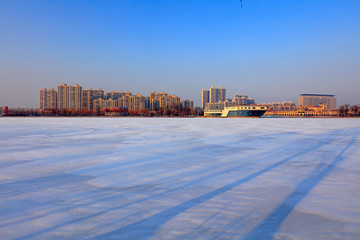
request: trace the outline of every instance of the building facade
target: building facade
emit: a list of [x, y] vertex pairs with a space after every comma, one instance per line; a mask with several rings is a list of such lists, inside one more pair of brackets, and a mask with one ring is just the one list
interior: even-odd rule
[[[81, 86], [77, 84], [73, 86], [64, 84], [58, 86], [57, 91], [53, 89], [49, 90], [45, 88], [40, 91], [40, 109], [76, 110], [88, 110], [97, 111], [106, 108], [123, 108], [132, 111], [139, 111], [146, 110], [157, 111], [162, 109], [165, 110], [179, 110], [181, 102], [179, 97], [175, 95], [171, 95], [163, 92], [159, 93], [154, 91], [147, 96], [143, 96], [140, 94], [134, 95], [129, 92], [118, 92], [114, 91], [105, 93], [102, 89], [97, 90], [89, 89], [83, 90]], [[182, 104], [187, 107], [193, 108], [193, 102], [187, 99]]]
[[206, 110], [218, 110], [223, 109], [226, 107], [240, 106], [249, 105], [254, 105], [256, 104], [254, 99], [250, 98], [249, 99], [247, 95], [240, 95], [236, 94], [233, 99], [226, 99], [226, 89], [221, 86], [219, 87], [221, 88], [216, 88], [213, 86], [208, 90], [206, 90], [206, 89], [202, 91], [202, 107]]
[[114, 100], [117, 100], [123, 96], [127, 94], [123, 91], [119, 92], [113, 91], [111, 92], [107, 92], [105, 98], [106, 99], [110, 99], [110, 98]]
[[100, 99], [98, 98], [104, 99], [104, 92], [101, 88], [98, 90], [93, 90], [91, 87], [90, 89], [84, 90], [82, 92], [82, 98], [81, 102], [82, 106], [82, 109], [87, 110], [95, 110], [97, 109], [93, 107], [93, 101], [96, 99]]
[[118, 101], [110, 98], [111, 99], [106, 99], [98, 98], [93, 100], [93, 106], [94, 110], [100, 110], [106, 108], [118, 108]]
[[249, 97], [246, 95], [240, 95], [236, 94], [232, 100], [233, 104], [233, 106], [250, 105], [255, 105], [255, 100], [251, 98], [247, 98]]
[[265, 114], [265, 116], [272, 116], [293, 117], [338, 117], [339, 115], [339, 111], [337, 110], [328, 110], [327, 105], [326, 103], [322, 103], [318, 106], [297, 106], [299, 107], [290, 106], [286, 107], [282, 106], [272, 109], [268, 109], [268, 110]]
[[56, 109], [57, 107], [57, 91], [53, 89], [48, 90], [45, 88], [41, 90], [40, 91], [40, 109]]
[[202, 89], [202, 94], [201, 107], [204, 109], [207, 103], [209, 103], [210, 99], [209, 101], [209, 90], [205, 89], [203, 91]]
[[321, 103], [326, 103], [329, 110], [333, 110], [337, 108], [337, 104], [335, 96], [335, 95], [314, 94], [313, 94], [301, 94], [298, 100], [298, 105], [301, 106], [312, 106], [319, 107]]
[[57, 108], [61, 110], [61, 109], [74, 110], [80, 110], [82, 107], [82, 88], [80, 85], [76, 84], [73, 86], [65, 84], [63, 84], [58, 86], [58, 91], [57, 98], [58, 96], [57, 104], [58, 102]]
[[285, 101], [281, 102], [277, 102], [267, 103], [262, 103], [262, 105], [266, 105], [269, 112], [270, 111], [288, 111], [297, 110], [298, 108], [295, 103], [294, 103], [290, 101]]
[[213, 103], [222, 102], [226, 101], [226, 89], [224, 89], [221, 85], [220, 88], [216, 88], [213, 86], [208, 90], [206, 89], [202, 90], [202, 97], [201, 106], [203, 109], [205, 108], [207, 103]]
[[209, 101], [210, 103], [223, 102], [226, 100], [226, 89], [224, 89], [221, 85], [220, 88], [215, 88], [213, 85], [209, 90]]
[[182, 108], [193, 109], [194, 107], [194, 102], [188, 99], [187, 99], [183, 101], [180, 101], [180, 104]]
[[132, 95], [130, 98], [130, 104], [128, 109], [130, 110], [128, 111], [141, 111], [145, 109], [145, 97], [140, 94], [136, 94], [138, 95]]

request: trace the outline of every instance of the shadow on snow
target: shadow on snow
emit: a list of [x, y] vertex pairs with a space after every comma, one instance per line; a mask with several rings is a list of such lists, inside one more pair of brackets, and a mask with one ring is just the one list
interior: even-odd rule
[[275, 209], [266, 219], [253, 230], [243, 238], [244, 240], [261, 239], [265, 240], [268, 239], [272, 239], [284, 221], [302, 199], [307, 196], [312, 189], [330, 173], [343, 159], [343, 155], [351, 146], [355, 142], [356, 138], [354, 136], [351, 140], [325, 169], [321, 170], [321, 166], [318, 166], [305, 180], [301, 182], [293, 192], [284, 200], [282, 204]]
[[99, 239], [142, 239], [151, 238], [157, 230], [161, 226], [176, 216], [185, 211], [200, 204], [224, 193], [235, 188], [242, 184], [254, 179], [284, 164], [295, 158], [300, 156], [311, 152], [331, 142], [332, 141], [328, 140], [327, 141], [319, 143], [306, 150], [288, 157], [265, 168], [245, 177], [231, 183], [215, 190], [170, 208], [160, 212], [154, 215], [111, 232], [100, 235], [94, 238]]

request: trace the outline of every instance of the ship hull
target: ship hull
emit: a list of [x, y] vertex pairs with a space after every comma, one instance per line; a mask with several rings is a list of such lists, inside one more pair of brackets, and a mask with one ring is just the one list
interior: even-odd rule
[[264, 115], [267, 109], [266, 106], [236, 106], [234, 107], [226, 107], [225, 109], [221, 110], [205, 110], [204, 115], [205, 117], [209, 117], [236, 118], [259, 118]]
[[229, 111], [227, 116], [225, 117], [249, 117], [258, 118], [264, 115], [266, 111], [254, 110], [238, 110], [236, 111]]

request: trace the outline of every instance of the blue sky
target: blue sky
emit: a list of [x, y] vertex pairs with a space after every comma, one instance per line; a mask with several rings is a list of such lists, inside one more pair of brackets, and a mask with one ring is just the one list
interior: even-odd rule
[[298, 95], [302, 93], [336, 94], [339, 103], [360, 104], [360, 14], [360, 0], [316, 0], [312, 1], [266, 0], [243, 0], [244, 8], [240, 7], [240, 0], [128, 0], [106, 1], [76, 0], [0, 0], [0, 106], [23, 107], [37, 107], [40, 88], [55, 88], [62, 83], [74, 84], [78, 83], [85, 88], [102, 88], [106, 91], [121, 90], [147, 95], [151, 91], [163, 91], [194, 100], [196, 105], [200, 104], [201, 90], [220, 85], [227, 89], [227, 95], [230, 99], [235, 94], [246, 94], [256, 99], [257, 103], [289, 100], [297, 102]]

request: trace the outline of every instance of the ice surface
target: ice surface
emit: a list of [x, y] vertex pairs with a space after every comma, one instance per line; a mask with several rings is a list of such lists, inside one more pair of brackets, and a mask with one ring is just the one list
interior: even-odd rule
[[360, 240], [360, 119], [257, 119], [149, 118], [0, 118], [0, 239], [353, 239]]

